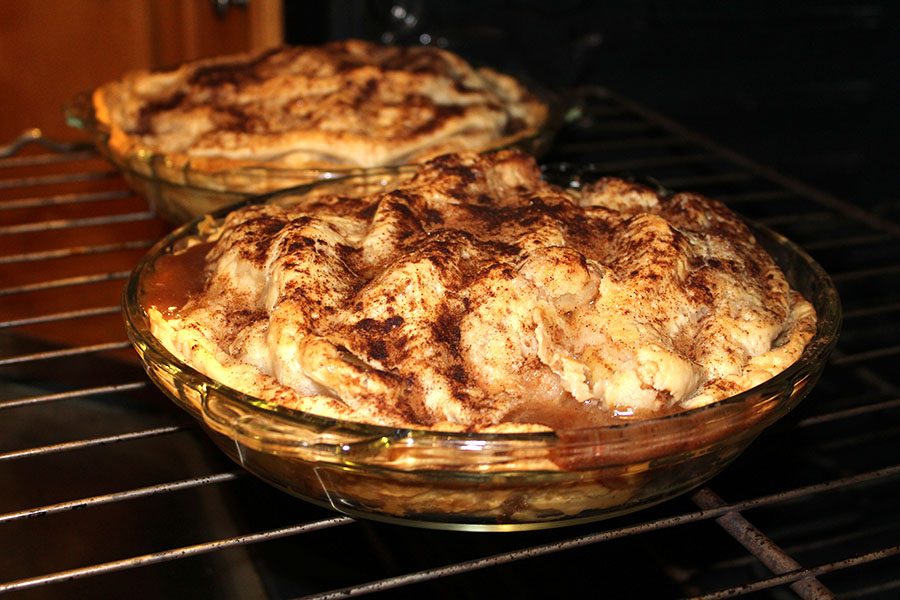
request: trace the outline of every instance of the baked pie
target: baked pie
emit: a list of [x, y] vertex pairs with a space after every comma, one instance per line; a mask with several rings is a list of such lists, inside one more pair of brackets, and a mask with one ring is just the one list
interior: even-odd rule
[[405, 47], [385, 46], [358, 40], [346, 40], [315, 47], [281, 47], [257, 53], [199, 60], [168, 71], [137, 71], [95, 89], [92, 100], [96, 119], [109, 132], [108, 147], [115, 161], [152, 176], [147, 157], [162, 157], [167, 171], [189, 170], [199, 173], [258, 166], [283, 169], [357, 169], [418, 162], [447, 152], [498, 148], [534, 135], [547, 120], [548, 107], [515, 79], [488, 68], [476, 68], [449, 51], [433, 47]]
[[391, 189], [359, 197], [321, 193], [243, 207], [218, 220], [208, 218], [198, 234], [158, 260], [143, 279], [142, 300], [154, 336], [175, 356], [216, 381], [269, 403], [337, 419], [403, 428], [490, 433], [557, 431], [627, 422], [711, 404], [768, 380], [796, 361], [817, 330], [813, 305], [790, 287], [781, 270], [757, 243], [748, 227], [722, 204], [694, 193], [664, 194], [622, 179], [606, 178], [578, 189], [563, 189], [543, 181], [534, 159], [518, 151], [442, 155], [420, 166], [413, 177]]

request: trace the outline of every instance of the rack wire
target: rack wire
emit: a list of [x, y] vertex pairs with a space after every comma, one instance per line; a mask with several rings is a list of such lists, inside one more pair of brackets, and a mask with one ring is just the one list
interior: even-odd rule
[[561, 133], [546, 161], [593, 162], [598, 170], [651, 177], [669, 189], [691, 189], [722, 200], [744, 215], [773, 227], [806, 248], [833, 275], [845, 305], [844, 335], [819, 385], [792, 415], [764, 435], [726, 471], [695, 493], [626, 517], [556, 530], [498, 535], [429, 531], [355, 520], [307, 504], [266, 486], [225, 460], [199, 428], [148, 383], [128, 346], [119, 314], [119, 293], [131, 266], [166, 229], [107, 163], [85, 147], [52, 145], [33, 131], [0, 151], [0, 410], [0, 541], [0, 591], [50, 599], [126, 592], [141, 598], [173, 593], [217, 597], [338, 598], [389, 591], [392, 597], [494, 597], [499, 592], [526, 597], [603, 591], [607, 596], [886, 598], [900, 594], [900, 447], [900, 384], [896, 367], [900, 343], [900, 225], [811, 188], [760, 165], [604, 88], [575, 89], [582, 110]]

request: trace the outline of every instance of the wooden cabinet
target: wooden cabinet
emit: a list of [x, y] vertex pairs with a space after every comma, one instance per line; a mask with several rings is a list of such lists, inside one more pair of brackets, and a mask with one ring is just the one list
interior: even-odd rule
[[62, 107], [79, 92], [89, 90], [134, 68], [172, 66], [195, 58], [269, 47], [283, 43], [282, 0], [251, 0], [227, 3], [228, 7], [219, 11], [214, 0], [2, 0], [0, 8], [0, 145], [9, 142], [27, 128], [40, 127], [48, 137], [71, 140], [79, 134], [66, 126], [62, 114]]

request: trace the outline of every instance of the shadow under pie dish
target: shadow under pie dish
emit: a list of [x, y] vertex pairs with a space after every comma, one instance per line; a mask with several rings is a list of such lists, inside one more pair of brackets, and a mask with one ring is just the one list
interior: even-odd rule
[[[157, 245], [134, 271], [124, 294], [128, 331], [152, 379], [205, 427], [223, 450], [251, 472], [291, 493], [348, 514], [431, 527], [490, 530], [550, 527], [609, 517], [656, 503], [701, 484], [739, 454], [761, 431], [795, 406], [816, 380], [835, 341], [840, 321], [839, 300], [827, 275], [795, 245], [762, 227], [750, 229], [720, 204], [694, 194], [661, 195], [639, 185], [604, 177], [575, 191], [546, 184], [531, 158], [515, 152], [442, 156], [422, 166], [410, 180], [366, 196], [341, 194], [354, 178], [275, 194], [228, 213], [214, 214], [183, 227]], [[732, 297], [737, 276], [747, 297]]]
[[69, 123], [90, 133], [99, 149], [122, 171], [131, 185], [148, 199], [156, 212], [179, 223], [247, 197], [308, 182], [418, 162], [447, 152], [495, 150], [512, 146], [535, 153], [546, 146], [561, 112], [556, 97], [544, 90], [529, 89], [517, 79], [486, 67], [474, 67], [457, 55], [439, 48], [386, 46], [359, 40], [345, 40], [317, 46], [280, 47], [260, 52], [198, 60], [167, 71], [133, 71], [81, 97], [66, 110]]

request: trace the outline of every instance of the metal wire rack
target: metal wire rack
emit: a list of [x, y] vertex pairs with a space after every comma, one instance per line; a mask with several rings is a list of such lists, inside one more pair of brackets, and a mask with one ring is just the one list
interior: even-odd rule
[[335, 598], [382, 592], [393, 597], [561, 596], [602, 592], [606, 596], [726, 598], [741, 595], [777, 598], [890, 598], [900, 594], [900, 377], [900, 226], [767, 169], [603, 88], [575, 89], [582, 109], [562, 132], [546, 161], [593, 162], [600, 170], [651, 177], [670, 189], [691, 189], [723, 200], [741, 213], [777, 229], [806, 248], [834, 276], [845, 306], [845, 327], [839, 346], [818, 387], [791, 416], [761, 437], [744, 456], [700, 491], [639, 513], [589, 525], [540, 532], [483, 534], [428, 531], [354, 520], [299, 501], [266, 486], [227, 462], [195, 425], [147, 382], [125, 338], [118, 305], [122, 283], [137, 258], [167, 229], [90, 148], [47, 144], [36, 131], [0, 151], [0, 546], [0, 591], [38, 598], [116, 596]]

